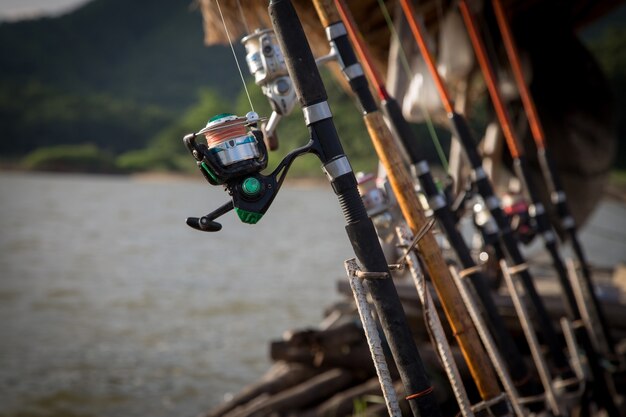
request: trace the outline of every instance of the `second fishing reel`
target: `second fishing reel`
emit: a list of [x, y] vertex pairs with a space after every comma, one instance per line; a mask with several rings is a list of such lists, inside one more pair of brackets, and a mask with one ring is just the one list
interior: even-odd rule
[[[206, 127], [196, 133], [186, 135], [183, 139], [184, 144], [191, 153], [204, 177], [211, 185], [223, 185], [232, 199], [207, 215], [199, 218], [195, 217], [187, 217], [187, 224], [196, 230], [212, 232], [221, 230], [222, 226], [215, 219], [233, 209], [244, 223], [254, 224], [258, 222], [272, 203], [285, 177], [289, 167], [295, 158], [304, 153], [315, 151], [312, 142], [304, 147], [293, 150], [281, 162], [273, 172], [265, 176], [260, 172], [268, 166], [268, 152], [263, 139], [263, 134], [257, 127], [259, 121], [264, 120], [254, 112], [249, 112], [244, 118], [227, 113], [217, 115], [210, 119]], [[197, 142], [197, 137], [206, 137], [206, 144]]]
[[293, 84], [289, 76], [283, 55], [277, 42], [273, 29], [258, 29], [241, 40], [246, 49], [246, 60], [250, 72], [255, 78], [255, 83], [260, 86], [264, 94], [268, 99], [273, 110], [272, 114], [267, 122], [261, 125], [264, 134], [267, 147], [271, 150], [278, 149], [278, 138], [276, 132], [276, 128], [281, 118], [291, 113], [297, 101]]

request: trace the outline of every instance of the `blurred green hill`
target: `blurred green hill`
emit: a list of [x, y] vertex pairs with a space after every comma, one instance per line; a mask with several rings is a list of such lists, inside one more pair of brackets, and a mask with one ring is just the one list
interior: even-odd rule
[[[59, 17], [0, 23], [0, 124], [3, 130], [0, 145], [0, 162], [9, 167], [19, 162], [21, 167], [32, 169], [89, 171], [92, 165], [94, 172], [127, 172], [147, 170], [194, 170], [195, 165], [182, 145], [182, 136], [203, 126], [211, 115], [230, 110], [245, 114], [250, 108], [242, 89], [230, 48], [226, 46], [205, 47], [203, 43], [201, 12], [190, 7], [191, 1], [159, 0], [93, 0], [73, 12]], [[271, 160], [277, 160], [290, 148], [307, 142], [307, 131], [301, 125], [301, 113], [297, 112], [281, 124], [281, 150]], [[347, 147], [360, 161], [356, 166], [375, 167], [375, 159], [369, 141], [360, 140]], [[335, 84], [336, 107], [349, 109], [340, 125], [361, 124], [359, 114]], [[269, 115], [270, 109], [259, 88], [252, 83], [249, 87], [259, 114]], [[308, 169], [320, 170], [312, 157], [308, 162], [297, 163], [293, 170], [304, 174]], [[243, 66], [244, 50], [242, 45], [234, 45]]]
[[0, 123], [2, 130], [0, 153], [4, 159], [19, 157], [42, 146], [82, 144], [89, 143], [114, 154], [144, 147], [157, 132], [172, 123], [198, 101], [198, 88], [210, 84], [216, 93], [224, 97], [238, 96], [241, 82], [220, 63], [232, 61], [230, 50], [224, 47], [206, 48], [203, 44], [201, 14], [187, 6], [192, 2], [169, 0], [95, 0], [64, 16], [0, 24]]
[[[31, 169], [69, 170], [103, 172], [128, 172], [146, 170], [192, 170], [196, 168], [179, 140], [184, 134], [199, 129], [211, 115], [228, 111], [243, 114], [250, 110], [228, 46], [204, 47], [201, 13], [191, 7], [192, 0], [93, 0], [72, 12], [60, 17], [0, 23], [0, 122], [2, 138], [0, 142], [0, 162], [5, 166], [18, 165]], [[330, 77], [326, 77], [333, 110], [347, 152], [357, 169], [375, 169], [376, 159], [359, 116], [350, 100]], [[626, 28], [612, 21], [622, 22], [626, 9], [621, 7], [622, 13], [608, 20], [611, 31], [597, 26], [584, 37], [603, 66], [616, 92], [624, 91], [626, 68]], [[308, 138], [298, 111], [282, 122], [279, 130], [281, 149], [271, 160], [277, 160], [288, 150], [305, 143]], [[259, 88], [250, 82], [249, 88], [256, 112], [269, 116], [269, 107]], [[296, 174], [320, 173], [317, 161], [305, 158], [294, 165]], [[617, 93], [620, 121], [620, 137], [626, 137], [626, 101]], [[617, 165], [626, 169], [626, 146], [621, 144]], [[243, 46], [235, 45], [243, 66]]]

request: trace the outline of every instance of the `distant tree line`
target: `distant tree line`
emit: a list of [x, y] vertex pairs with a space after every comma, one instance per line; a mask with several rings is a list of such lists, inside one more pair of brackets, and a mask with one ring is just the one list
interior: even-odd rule
[[[187, 9], [186, 3], [173, 0], [94, 0], [69, 15], [0, 25], [0, 123], [3, 139], [0, 143], [0, 163], [22, 163], [27, 168], [65, 169], [120, 172], [152, 170], [181, 171], [197, 169], [181, 143], [183, 135], [201, 128], [213, 114], [225, 112], [247, 113], [249, 105], [233, 66], [229, 48], [219, 46], [208, 48], [204, 47], [200, 13]], [[616, 94], [620, 144], [615, 166], [626, 170], [626, 98], [620, 93], [626, 91], [626, 27], [616, 27], [588, 39], [587, 43], [602, 66]], [[357, 108], [331, 77], [326, 74], [325, 78], [335, 119], [347, 153], [358, 170], [376, 170], [376, 158]], [[271, 156], [271, 164], [276, 164], [288, 150], [306, 143], [308, 136], [300, 111], [294, 111], [293, 115], [281, 121], [279, 129], [280, 150]], [[320, 172], [318, 160], [312, 157], [299, 159], [292, 169], [295, 175], [309, 175]], [[270, 109], [259, 88], [250, 82], [249, 88], [256, 112], [269, 116]], [[437, 158], [423, 126], [415, 126], [429, 151], [427, 158], [436, 162]], [[448, 143], [449, 133], [440, 129], [440, 136]], [[243, 60], [243, 46], [236, 45], [238, 55]]]

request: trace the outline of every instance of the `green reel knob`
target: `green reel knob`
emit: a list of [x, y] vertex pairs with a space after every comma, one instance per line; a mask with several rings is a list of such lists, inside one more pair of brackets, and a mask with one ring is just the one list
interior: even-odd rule
[[243, 181], [242, 186], [242, 190], [245, 195], [250, 197], [254, 197], [258, 196], [261, 191], [261, 182], [256, 178], [252, 177], [248, 177]]

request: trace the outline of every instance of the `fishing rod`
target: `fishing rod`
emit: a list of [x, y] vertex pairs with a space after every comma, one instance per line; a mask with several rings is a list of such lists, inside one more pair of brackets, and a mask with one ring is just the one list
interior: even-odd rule
[[526, 267], [526, 261], [520, 250], [508, 219], [501, 207], [501, 202], [496, 195], [483, 167], [476, 143], [463, 116], [455, 111], [450, 95], [437, 69], [436, 65], [426, 41], [422, 28], [415, 18], [415, 12], [410, 0], [400, 0], [403, 11], [424, 60], [431, 75], [455, 135], [461, 142], [472, 168], [471, 180], [484, 201], [496, 223], [500, 238], [505, 250], [521, 279], [526, 293], [531, 303], [538, 321], [554, 365], [558, 373], [566, 378], [571, 376], [572, 372], [567, 359], [563, 351], [564, 348], [545, 306], [535, 287], [532, 276]]
[[[518, 177], [524, 186], [532, 202], [529, 214], [535, 219], [537, 228], [544, 241], [544, 245], [550, 254], [565, 297], [563, 299], [567, 317], [575, 324], [581, 324], [581, 315], [568, 276], [567, 270], [563, 261], [560, 256], [555, 235], [542, 204], [538, 196], [525, 159], [523, 151], [518, 145], [517, 139], [497, 84], [495, 73], [488, 60], [486, 50], [479, 33], [475, 19], [468, 5], [466, 0], [460, 0], [459, 5], [472, 44], [508, 147]], [[577, 339], [585, 351], [591, 374], [592, 382], [591, 389], [595, 395], [596, 401], [611, 415], [617, 415], [617, 409], [606, 380], [606, 376], [600, 364], [600, 359], [591, 342], [590, 336], [585, 327], [578, 325], [575, 330]]]
[[522, 404], [522, 399], [510, 374], [500, 351], [497, 346], [495, 341], [489, 331], [489, 326], [485, 321], [473, 297], [470, 293], [471, 290], [467, 281], [463, 279], [452, 265], [450, 271], [460, 291], [461, 295], [476, 326], [484, 345], [494, 364], [496, 371], [505, 390], [509, 396], [509, 400], [513, 410], [518, 417], [527, 417], [528, 411]]
[[[293, 84], [289, 78], [282, 53], [276, 42], [276, 37], [272, 29], [256, 29], [253, 33], [245, 36], [242, 40], [247, 52], [246, 59], [251, 74], [254, 75], [256, 84], [261, 86], [263, 92], [270, 102], [273, 109], [272, 114], [267, 124], [261, 126], [267, 142], [273, 142], [273, 146], [267, 145], [271, 149], [275, 149], [278, 143], [275, 131], [281, 118], [290, 113], [293, 109], [296, 99]], [[355, 260], [348, 260], [346, 264], [350, 284], [364, 329], [372, 357], [388, 411], [391, 416], [400, 415], [397, 400], [389, 374], [384, 355], [380, 347], [381, 343], [369, 312], [369, 308], [366, 299], [365, 290], [358, 276], [361, 272]], [[330, 52], [326, 55], [315, 59], [318, 66], [329, 61], [336, 60], [338, 56], [335, 50], [331, 48]], [[366, 203], [366, 197], [361, 193], [362, 200]], [[455, 359], [449, 358], [445, 363], [450, 363]], [[459, 377], [457, 386], [462, 383]], [[455, 393], [462, 391], [458, 389]]]
[[[255, 78], [256, 84], [260, 86], [264, 94], [270, 102], [273, 110], [268, 122], [261, 126], [268, 149], [276, 149], [278, 145], [276, 129], [281, 118], [291, 113], [297, 100], [293, 84], [289, 76], [283, 55], [273, 29], [256, 29], [253, 33], [246, 35], [242, 40], [247, 52], [246, 59], [250, 72]], [[365, 296], [365, 290], [358, 275], [362, 273], [355, 260], [348, 260], [346, 264], [350, 284], [363, 326], [388, 411], [391, 416], [399, 415], [397, 400], [389, 374], [385, 358], [381, 350], [376, 328], [372, 328], [369, 310]], [[337, 57], [334, 50], [327, 55], [317, 58], [315, 62], [318, 66]]]
[[529, 346], [531, 355], [537, 367], [538, 373], [545, 389], [545, 396], [546, 402], [553, 415], [558, 416], [563, 416], [568, 414], [564, 399], [556, 391], [550, 369], [541, 351], [535, 328], [532, 324], [532, 320], [520, 293], [522, 289], [518, 289], [511, 270], [507, 265], [505, 260], [501, 260], [500, 264], [504, 279], [507, 287], [515, 310], [520, 320], [521, 325]]
[[[357, 60], [347, 35], [347, 30], [332, 0], [314, 0], [315, 8], [324, 27], [332, 50], [336, 51], [340, 66], [358, 100], [363, 112], [363, 118], [374, 147], [387, 173], [390, 184], [403, 215], [413, 233], [417, 236], [426, 224], [426, 219], [417, 195], [413, 190], [413, 181], [401, 158], [401, 154], [369, 88], [363, 69]], [[490, 402], [501, 394], [492, 365], [451, 276], [436, 240], [431, 232], [425, 232], [417, 244], [420, 252], [446, 315], [483, 401]], [[491, 406], [491, 411], [496, 415], [504, 415], [508, 413], [508, 405], [501, 401]]]
[[345, 25], [350, 38], [369, 78], [378, 94], [381, 105], [394, 131], [406, 149], [412, 164], [413, 172], [418, 175], [423, 190], [429, 199], [429, 204], [447, 236], [465, 271], [464, 275], [470, 280], [486, 314], [491, 329], [504, 356], [507, 366], [513, 379], [523, 395], [532, 395], [538, 393], [532, 383], [532, 377], [514, 340], [507, 329], [503, 319], [498, 311], [485, 276], [475, 262], [465, 241], [456, 227], [456, 219], [444, 194], [437, 189], [427, 162], [423, 158], [423, 153], [418, 150], [418, 141], [403, 115], [397, 102], [388, 92], [383, 78], [373, 63], [369, 49], [365, 43], [350, 11], [343, 0], [335, 0], [338, 10]]
[[324, 86], [309, 45], [294, 7], [289, 0], [270, 0], [269, 14], [300, 104], [311, 136], [311, 143], [316, 144], [317, 155], [324, 165], [324, 170], [338, 198], [347, 222], [346, 230], [356, 255], [360, 262], [371, 277], [364, 280], [379, 318], [381, 325], [408, 396], [406, 398], [414, 415], [423, 417], [440, 415], [430, 382], [410, 331], [373, 224], [367, 214], [357, 188], [356, 178], [344, 153], [333, 121]]
[[362, 280], [363, 272], [358, 265], [355, 258], [344, 261], [345, 267], [357, 309], [371, 354], [388, 412], [390, 417], [402, 417], [402, 414], [394, 386], [392, 377], [387, 364], [382, 341], [379, 335], [375, 319], [367, 299], [367, 292], [364, 287]]
[[[262, 87], [263, 91], [270, 101], [275, 110], [267, 125], [269, 126], [276, 113], [276, 109], [275, 102], [277, 97], [274, 93], [279, 82], [284, 84], [283, 91], [285, 92], [280, 97], [282, 108], [288, 109], [283, 114], [287, 113], [292, 110], [289, 106], [291, 98], [290, 90], [287, 86], [288, 79], [281, 79], [285, 72], [278, 66], [283, 58], [280, 53], [280, 49], [273, 45], [275, 38], [271, 30], [256, 30], [254, 33], [243, 38], [242, 42], [246, 47], [248, 53], [246, 57], [250, 71], [255, 77], [255, 81]], [[318, 65], [330, 60], [336, 59], [338, 55], [333, 45], [329, 54], [316, 60]], [[269, 129], [266, 127], [263, 133], [268, 134]], [[273, 77], [267, 74], [274, 74], [279, 77]]]
[[[464, 417], [472, 417], [488, 406], [486, 401], [483, 408], [472, 407], [455, 361], [435, 304], [428, 287], [416, 253], [411, 245], [415, 238], [406, 225], [404, 224], [396, 228], [399, 243], [399, 247], [405, 250], [402, 256], [406, 261], [422, 305], [424, 320], [430, 330], [429, 334], [432, 342], [439, 355], [443, 367], [446, 373], [459, 406], [460, 414]], [[496, 397], [490, 400], [496, 403], [503, 399], [502, 393], [500, 397]]]
[[590, 296], [591, 308], [595, 309], [595, 314], [598, 319], [598, 328], [592, 329], [598, 335], [597, 339], [601, 340], [607, 353], [611, 356], [615, 356], [614, 341], [611, 335], [605, 314], [594, 291], [590, 269], [585, 254], [578, 238], [577, 227], [568, 205], [567, 196], [563, 189], [559, 174], [554, 161], [546, 145], [546, 136], [532, 96], [525, 81], [517, 47], [507, 18], [500, 0], [492, 0], [493, 7], [497, 22], [522, 103], [531, 129], [531, 133], [537, 148], [537, 153], [544, 180], [550, 193], [552, 202], [560, 219], [562, 227], [568, 234], [582, 272], [584, 285]]
[[[267, 166], [267, 152], [258, 123], [263, 120], [252, 110], [245, 118], [223, 113], [212, 118], [204, 129], [186, 136], [183, 141], [195, 160], [202, 174], [211, 185], [222, 185], [231, 197], [229, 201], [205, 216], [187, 218], [187, 224], [197, 230], [212, 232], [220, 230], [222, 226], [214, 220], [234, 209], [242, 222], [253, 224], [260, 220], [275, 198], [293, 161], [299, 156], [309, 153], [317, 156], [323, 164], [322, 168], [338, 199], [347, 224], [346, 231], [356, 256], [369, 276], [365, 282], [397, 368], [407, 392], [413, 393], [407, 400], [415, 416], [438, 417], [440, 413], [427, 374], [411, 333], [373, 224], [367, 214], [357, 188], [356, 179], [336, 131], [324, 86], [298, 17], [289, 0], [272, 0], [268, 9], [279, 42], [285, 52], [285, 63], [303, 112], [310, 135], [309, 143], [288, 153], [270, 174], [260, 173]], [[222, 15], [222, 21], [232, 49], [232, 42]], [[205, 135], [206, 145], [195, 140]], [[240, 73], [239, 64], [233, 52]]]

